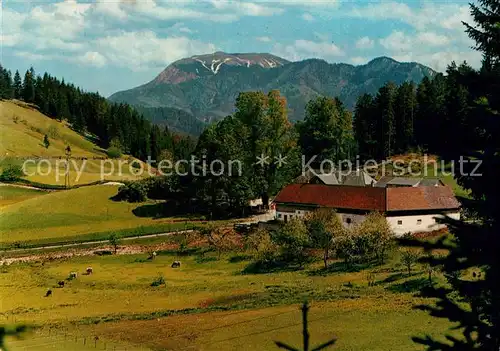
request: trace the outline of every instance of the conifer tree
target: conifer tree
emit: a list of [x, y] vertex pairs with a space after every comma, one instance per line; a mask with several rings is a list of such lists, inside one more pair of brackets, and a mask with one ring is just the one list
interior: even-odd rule
[[17, 99], [21, 99], [22, 97], [22, 82], [21, 77], [18, 70], [16, 70], [14, 77], [13, 85], [14, 93], [14, 98]]

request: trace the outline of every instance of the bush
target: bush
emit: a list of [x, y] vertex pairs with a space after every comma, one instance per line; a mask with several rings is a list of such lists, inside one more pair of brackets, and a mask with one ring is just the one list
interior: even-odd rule
[[122, 186], [118, 189], [118, 193], [114, 198], [121, 201], [136, 202], [142, 202], [146, 201], [147, 197], [147, 193], [148, 191], [147, 186], [143, 183], [139, 181], [136, 182], [132, 182]]
[[107, 153], [108, 157], [113, 158], [120, 158], [122, 155], [122, 153], [120, 149], [115, 146], [112, 146], [107, 149]]
[[307, 228], [302, 220], [294, 219], [286, 223], [275, 234], [273, 238], [272, 237], [274, 243], [278, 245], [281, 259], [287, 262], [296, 262], [302, 265], [307, 260], [306, 249], [310, 244]]
[[162, 274], [159, 274], [157, 278], [151, 283], [151, 286], [154, 287], [160, 286], [165, 284], [165, 280]]
[[51, 124], [48, 129], [48, 133], [47, 133], [50, 138], [54, 139], [58, 139], [60, 136], [59, 130], [56, 124]]
[[363, 262], [368, 262], [375, 260], [382, 262], [385, 258], [393, 243], [392, 236], [392, 232], [385, 218], [381, 214], [375, 213], [371, 213], [367, 217], [360, 225], [345, 233], [336, 239], [336, 245], [337, 255], [349, 264]]
[[23, 171], [21, 166], [13, 164], [10, 164], [5, 167], [0, 175], [0, 181], [11, 182], [19, 180], [23, 175]]

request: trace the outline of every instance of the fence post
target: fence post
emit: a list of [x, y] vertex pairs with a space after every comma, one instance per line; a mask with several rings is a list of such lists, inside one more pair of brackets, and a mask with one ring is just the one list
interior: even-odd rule
[[86, 345], [86, 337], [84, 337], [84, 343], [82, 344]]

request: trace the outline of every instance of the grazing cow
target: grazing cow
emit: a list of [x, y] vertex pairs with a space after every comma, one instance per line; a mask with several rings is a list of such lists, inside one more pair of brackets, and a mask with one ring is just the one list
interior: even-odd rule
[[87, 275], [91, 275], [93, 272], [93, 271], [92, 267], [87, 267], [86, 269], [86, 273]]
[[78, 275], [77, 272], [70, 272], [69, 278], [72, 279], [76, 279]]
[[179, 261], [174, 261], [171, 266], [171, 268], [180, 268], [181, 264], [181, 262]]
[[59, 281], [58, 284], [59, 287], [62, 288], [65, 286], [65, 282], [63, 281]]
[[52, 294], [52, 290], [50, 289], [48, 290], [47, 291], [45, 295], [45, 297], [51, 296]]

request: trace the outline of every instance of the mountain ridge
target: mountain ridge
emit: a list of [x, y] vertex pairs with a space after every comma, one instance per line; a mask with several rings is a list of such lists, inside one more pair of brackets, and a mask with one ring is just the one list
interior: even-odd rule
[[[387, 56], [377, 57], [363, 65], [354, 65], [346, 63], [330, 63], [322, 59], [313, 58], [292, 62], [269, 53], [227, 53], [219, 51], [211, 54], [196, 55], [178, 60], [169, 65], [152, 80], [144, 85], [112, 94], [109, 99], [116, 102], [123, 102], [148, 108], [160, 109], [165, 108], [183, 111], [195, 121], [206, 123], [223, 117], [234, 112], [234, 102], [240, 92], [255, 90], [267, 91], [278, 89], [288, 100], [289, 114], [291, 121], [303, 120], [305, 106], [309, 100], [319, 96], [338, 96], [348, 108], [352, 109], [357, 98], [364, 93], [374, 93], [389, 80], [399, 85], [405, 81], [420, 82], [425, 76], [432, 77], [437, 73], [430, 68], [415, 62], [399, 62]], [[162, 118], [169, 114], [162, 113]]]

